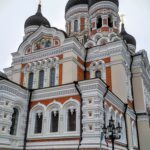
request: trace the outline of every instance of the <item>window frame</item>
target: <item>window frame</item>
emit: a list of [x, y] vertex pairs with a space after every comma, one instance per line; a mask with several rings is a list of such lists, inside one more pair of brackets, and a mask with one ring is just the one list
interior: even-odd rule
[[[33, 88], [34, 75], [33, 71], [32, 73], [31, 71], [28, 76], [28, 88], [31, 89]], [[31, 77], [31, 75], [32, 75], [32, 76]]]
[[[50, 70], [50, 82], [49, 80], [50, 87], [54, 87], [56, 83], [56, 68], [54, 67], [53, 66]], [[53, 71], [54, 71], [54, 72], [53, 73]]]
[[44, 77], [45, 73], [44, 70], [40, 70], [39, 73], [39, 77], [38, 86], [40, 89], [44, 87]]
[[[13, 108], [13, 112], [12, 117], [11, 121], [12, 123], [10, 127], [10, 135], [16, 136], [18, 131], [19, 119], [20, 112], [19, 111], [17, 108]], [[15, 110], [17, 110], [17, 119], [15, 117], [15, 120], [13, 124], [13, 121], [14, 117], [13, 116], [15, 114]], [[16, 119], [17, 120], [17, 124], [16, 121]]]

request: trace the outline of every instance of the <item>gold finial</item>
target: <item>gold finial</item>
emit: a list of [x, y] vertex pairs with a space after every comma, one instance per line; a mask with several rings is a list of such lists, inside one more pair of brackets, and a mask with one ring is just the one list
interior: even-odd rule
[[125, 19], [125, 15], [123, 14], [122, 15], [121, 13], [120, 18], [123, 25], [125, 21], [124, 17]]
[[41, 5], [41, 0], [39, 0], [39, 5]]

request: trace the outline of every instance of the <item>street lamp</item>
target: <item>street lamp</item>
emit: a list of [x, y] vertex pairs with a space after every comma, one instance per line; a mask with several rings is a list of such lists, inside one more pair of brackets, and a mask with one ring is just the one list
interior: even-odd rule
[[122, 127], [121, 127], [119, 122], [117, 127], [115, 127], [114, 121], [112, 117], [112, 115], [109, 121], [109, 125], [106, 127], [105, 123], [103, 127], [103, 132], [105, 136], [106, 141], [107, 140], [111, 140], [112, 146], [112, 150], [114, 150], [114, 141], [120, 139], [121, 137], [121, 133]]

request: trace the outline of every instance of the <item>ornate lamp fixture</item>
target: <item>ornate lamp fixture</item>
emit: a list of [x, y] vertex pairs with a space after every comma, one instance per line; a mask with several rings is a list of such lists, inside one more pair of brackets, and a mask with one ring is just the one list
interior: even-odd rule
[[103, 132], [105, 136], [106, 141], [107, 140], [110, 140], [112, 144], [112, 150], [114, 150], [114, 144], [115, 140], [117, 140], [121, 138], [121, 133], [122, 127], [121, 127], [119, 122], [117, 127], [115, 127], [114, 121], [112, 117], [112, 115], [109, 121], [109, 125], [106, 127], [105, 123], [103, 127]]

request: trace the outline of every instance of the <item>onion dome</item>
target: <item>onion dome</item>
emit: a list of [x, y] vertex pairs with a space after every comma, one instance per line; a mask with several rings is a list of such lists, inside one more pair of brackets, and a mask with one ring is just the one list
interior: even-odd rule
[[136, 41], [134, 37], [126, 32], [124, 25], [123, 23], [122, 26], [122, 27], [120, 35], [124, 41], [126, 41], [127, 44], [131, 44], [135, 46], [136, 46]]
[[34, 15], [28, 18], [25, 23], [24, 27], [26, 28], [30, 26], [41, 26], [42, 25], [46, 27], [50, 27], [50, 24], [48, 20], [44, 17], [43, 16], [41, 12], [41, 4], [39, 4], [38, 7], [37, 13]]
[[88, 0], [69, 0], [66, 6], [65, 11], [66, 13], [71, 7], [82, 4], [87, 4], [88, 6]]
[[109, 1], [115, 3], [117, 6], [118, 8], [119, 4], [119, 1], [117, 0], [89, 0], [89, 7], [90, 7], [95, 4], [102, 1]]
[[4, 79], [3, 78], [7, 79], [7, 75], [0, 71], [0, 79]]

